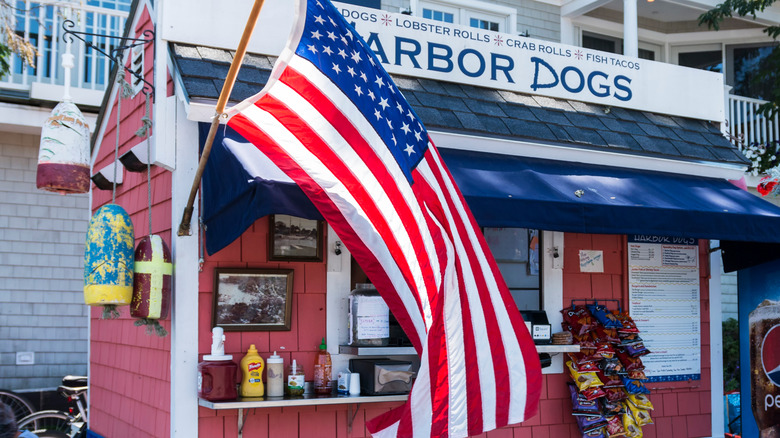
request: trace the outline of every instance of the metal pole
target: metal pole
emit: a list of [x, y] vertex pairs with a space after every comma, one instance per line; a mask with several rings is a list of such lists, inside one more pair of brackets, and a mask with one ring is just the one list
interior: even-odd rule
[[223, 114], [225, 107], [233, 87], [240, 67], [243, 61], [248, 43], [257, 21], [259, 14], [265, 0], [255, 0], [253, 8], [248, 18], [247, 23], [237, 49], [222, 89], [215, 109], [215, 113], [201, 156], [190, 193], [187, 204], [184, 210], [181, 222], [177, 233], [179, 236], [190, 235], [190, 225], [194, 208], [194, 201], [197, 194], [204, 169], [209, 156], [219, 123], [219, 119]]

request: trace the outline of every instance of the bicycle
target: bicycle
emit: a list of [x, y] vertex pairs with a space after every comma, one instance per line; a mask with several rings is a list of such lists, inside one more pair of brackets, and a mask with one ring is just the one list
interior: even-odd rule
[[10, 407], [14, 415], [17, 422], [23, 418], [35, 412], [35, 410], [31, 404], [22, 396], [12, 391], [0, 389], [0, 402]]
[[87, 377], [79, 376], [67, 376], [63, 378], [62, 385], [58, 387], [58, 392], [70, 402], [75, 402], [78, 410], [78, 414], [72, 415], [73, 408], [68, 412], [53, 410], [47, 410], [36, 412], [21, 419], [18, 424], [19, 430], [24, 430], [34, 433], [40, 438], [82, 438], [86, 436], [88, 416], [86, 406], [82, 401], [82, 397], [88, 390]]

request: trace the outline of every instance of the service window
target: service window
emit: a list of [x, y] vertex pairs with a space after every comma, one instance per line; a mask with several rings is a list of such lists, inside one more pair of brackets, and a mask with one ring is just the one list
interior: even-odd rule
[[541, 246], [541, 236], [539, 230], [522, 228], [484, 228], [483, 233], [505, 281], [519, 310], [542, 310], [541, 270], [539, 253]]

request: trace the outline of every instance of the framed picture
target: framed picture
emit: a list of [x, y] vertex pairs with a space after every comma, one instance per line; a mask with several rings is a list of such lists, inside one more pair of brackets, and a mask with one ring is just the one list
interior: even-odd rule
[[215, 281], [212, 326], [220, 326], [226, 331], [275, 331], [290, 330], [291, 325], [293, 269], [229, 269], [217, 268], [215, 272]]
[[322, 246], [323, 234], [321, 221], [296, 217], [288, 215], [270, 215], [269, 221], [270, 225], [269, 236], [269, 260], [274, 261], [323, 261]]

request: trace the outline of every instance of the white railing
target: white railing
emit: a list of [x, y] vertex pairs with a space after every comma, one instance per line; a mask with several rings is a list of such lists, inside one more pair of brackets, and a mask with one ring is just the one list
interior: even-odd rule
[[778, 116], [776, 113], [772, 118], [768, 118], [761, 114], [757, 113], [758, 108], [767, 101], [728, 94], [726, 102], [727, 106], [727, 131], [735, 145], [741, 148], [753, 144], [765, 144], [780, 141], [780, 123], [778, 123]]
[[[16, 10], [12, 12], [15, 31], [36, 46], [37, 56], [34, 68], [25, 64], [20, 56], [12, 54], [9, 60], [11, 72], [0, 79], [0, 89], [30, 92], [33, 83], [64, 85], [64, 78], [61, 55], [65, 52], [62, 23], [68, 18], [77, 24], [72, 30], [102, 35], [122, 36], [128, 12], [85, 5], [80, 2], [57, 1], [44, 3], [25, 0], [17, 0], [15, 4]], [[71, 52], [75, 57], [75, 65], [71, 74], [71, 88], [100, 91], [106, 88], [112, 62], [74, 37]], [[108, 38], [97, 36], [88, 36], [84, 38], [108, 53], [114, 43]], [[123, 0], [114, 3], [124, 4]]]

